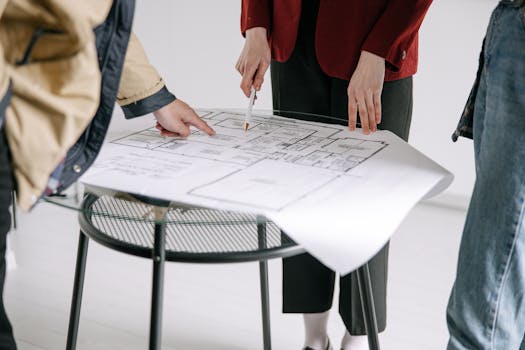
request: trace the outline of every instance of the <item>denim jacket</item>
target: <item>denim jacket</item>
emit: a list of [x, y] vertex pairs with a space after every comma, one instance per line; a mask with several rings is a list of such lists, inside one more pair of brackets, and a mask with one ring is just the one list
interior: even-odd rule
[[49, 0], [49, 6], [39, 6], [34, 0], [9, 0], [5, 6], [5, 0], [0, 1], [0, 100], [5, 91], [13, 94], [3, 123], [13, 161], [13, 171], [16, 177], [18, 204], [24, 210], [30, 209], [42, 194], [51, 194], [62, 191], [81, 176], [94, 161], [103, 143], [116, 100], [122, 108], [127, 119], [147, 114], [172, 102], [176, 98], [167, 89], [161, 77], [149, 62], [140, 42], [132, 33], [132, 23], [136, 0], [105, 0], [77, 1]]
[[485, 40], [484, 39], [482, 50], [479, 57], [479, 65], [475, 81], [462, 114], [459, 122], [452, 136], [452, 140], [456, 142], [460, 136], [472, 139], [473, 137], [473, 128], [474, 108], [477, 95], [479, 88], [480, 80], [484, 65]]
[[[468, 98], [467, 102], [455, 131], [452, 135], [452, 139], [455, 143], [460, 136], [472, 139], [473, 137], [473, 129], [474, 109], [482, 72], [485, 64], [485, 41], [484, 39], [481, 53], [480, 53], [478, 70], [475, 82]], [[520, 7], [525, 6], [525, 0], [503, 0], [499, 3]], [[522, 8], [525, 12], [525, 7]]]

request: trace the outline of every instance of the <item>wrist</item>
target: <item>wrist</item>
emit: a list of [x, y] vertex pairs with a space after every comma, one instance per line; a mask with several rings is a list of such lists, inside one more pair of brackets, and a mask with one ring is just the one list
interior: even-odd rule
[[266, 28], [262, 27], [252, 27], [254, 28], [247, 29], [246, 32], [246, 38], [249, 39], [259, 39], [263, 38], [265, 41], [267, 37], [267, 32]]
[[161, 117], [162, 117], [162, 115], [164, 111], [168, 105], [167, 105], [165, 106], [164, 106], [158, 109], [153, 112], [154, 117], [157, 119]]
[[180, 100], [176, 99], [171, 102], [161, 107], [152, 113], [157, 120], [161, 119], [168, 113], [172, 106], [173, 106], [179, 103], [178, 101]]
[[373, 53], [363, 50], [361, 52], [361, 59], [377, 63], [385, 64], [385, 58], [382, 57]]

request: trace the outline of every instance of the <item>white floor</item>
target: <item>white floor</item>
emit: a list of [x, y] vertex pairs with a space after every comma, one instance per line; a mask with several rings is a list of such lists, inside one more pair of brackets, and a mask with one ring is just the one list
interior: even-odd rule
[[[447, 338], [445, 319], [445, 306], [453, 280], [458, 246], [465, 212], [423, 204], [415, 208], [402, 225], [392, 241], [389, 283], [388, 327], [382, 338], [383, 349], [424, 350], [444, 349]], [[5, 294], [6, 302], [20, 350], [64, 349], [65, 343], [78, 235], [76, 215], [69, 211], [41, 204], [31, 214], [19, 216], [19, 227], [12, 238], [18, 265], [17, 269], [9, 272]], [[163, 349], [229, 349], [262, 349], [258, 275], [258, 265], [254, 263], [229, 265], [191, 265], [169, 263], [166, 272]], [[78, 348], [83, 350], [108, 349], [147, 349], [151, 268], [149, 261], [117, 253], [92, 242], [90, 246]], [[302, 345], [302, 321], [299, 316], [281, 314], [281, 261], [271, 261], [270, 276], [273, 349], [300, 349]], [[343, 332], [343, 326], [335, 311], [330, 319], [329, 332], [333, 343], [338, 344]]]

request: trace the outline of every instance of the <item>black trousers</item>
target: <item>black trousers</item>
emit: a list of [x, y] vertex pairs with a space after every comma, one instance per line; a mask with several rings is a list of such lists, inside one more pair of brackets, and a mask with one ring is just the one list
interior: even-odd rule
[[0, 349], [5, 350], [15, 350], [16, 346], [12, 331], [11, 325], [7, 317], [4, 306], [3, 297], [4, 286], [6, 274], [6, 264], [5, 259], [7, 235], [10, 229], [11, 222], [11, 218], [9, 210], [11, 205], [12, 197], [12, 191], [14, 187], [13, 175], [10, 157], [2, 121], [5, 116], [5, 110], [9, 98], [9, 94], [0, 99]]
[[[349, 82], [327, 76], [320, 67], [316, 57], [314, 45], [315, 29], [319, 0], [304, 0], [296, 46], [289, 60], [285, 63], [271, 62], [271, 72], [274, 109], [282, 111], [293, 111], [333, 116], [337, 119], [328, 119], [312, 116], [303, 119], [348, 125], [348, 106], [347, 89]], [[283, 260], [283, 313], [317, 313], [329, 310], [332, 306], [335, 278], [335, 273], [309, 254], [304, 254]], [[382, 121], [377, 128], [388, 130], [405, 140], [408, 140], [412, 111], [412, 77], [396, 81], [385, 82], [381, 99], [382, 107]], [[358, 289], [357, 277], [352, 273], [340, 278], [339, 312], [348, 331], [353, 335], [366, 335]], [[388, 243], [369, 263], [379, 331], [386, 329], [386, 299], [388, 252]], [[295, 117], [292, 113], [280, 112], [282, 116]]]

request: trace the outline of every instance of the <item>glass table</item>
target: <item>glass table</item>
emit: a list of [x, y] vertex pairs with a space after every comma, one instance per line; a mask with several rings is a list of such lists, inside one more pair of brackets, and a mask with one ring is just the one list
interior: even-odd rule
[[[194, 207], [146, 196], [119, 192], [108, 189], [92, 188], [76, 185], [64, 194], [43, 198], [42, 201], [78, 211], [80, 228], [75, 274], [66, 349], [70, 350], [76, 348], [89, 239], [107, 247], [124, 253], [152, 260], [153, 269], [149, 349], [156, 350], [161, 348], [164, 271], [165, 262], [212, 263], [258, 262], [260, 269], [260, 279], [263, 337], [263, 349], [271, 350], [268, 283], [268, 259], [288, 257], [304, 253], [304, 249], [298, 245], [277, 227], [274, 223], [259, 215]], [[369, 338], [370, 349], [379, 349], [376, 320], [368, 264], [356, 270], [367, 331]], [[314, 115], [306, 115], [310, 119]]]

